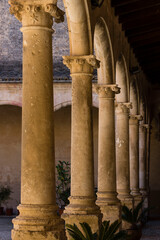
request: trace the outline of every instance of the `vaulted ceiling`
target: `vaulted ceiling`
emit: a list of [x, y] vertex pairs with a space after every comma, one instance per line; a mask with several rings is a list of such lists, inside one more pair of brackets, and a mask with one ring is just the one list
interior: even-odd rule
[[155, 83], [160, 83], [160, 0], [112, 0], [112, 5], [115, 10], [115, 14], [119, 17], [119, 21], [122, 25], [123, 30], [124, 30], [129, 42], [132, 47], [135, 54], [139, 61], [141, 66], [144, 71], [148, 76], [150, 81], [154, 84]]

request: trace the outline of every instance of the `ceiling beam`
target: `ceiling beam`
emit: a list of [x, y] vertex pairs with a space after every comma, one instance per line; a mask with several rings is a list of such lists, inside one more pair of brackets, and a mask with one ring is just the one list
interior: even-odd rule
[[140, 47], [144, 47], [145, 45], [146, 49], [148, 45], [155, 43], [157, 44], [158, 42], [160, 45], [160, 40], [158, 39], [153, 38], [144, 40], [134, 43], [133, 43], [130, 45], [134, 48]]
[[112, 0], [111, 3], [111, 4], [113, 7], [126, 5], [129, 4], [134, 3], [132, 2], [137, 2], [140, 0], [120, 0], [122, 1], [118, 0]]
[[160, 66], [160, 56], [159, 55], [155, 56], [150, 57], [152, 56], [143, 58], [139, 57], [138, 59], [143, 66], [146, 62], [146, 64], [149, 63], [153, 62], [151, 63], [155, 62], [153, 63], [157, 62], [155, 63], [159, 62], [159, 68]]
[[130, 21], [136, 21], [141, 19], [148, 18], [150, 16], [156, 15], [160, 16], [160, 2], [159, 5], [147, 8], [148, 9], [143, 9], [139, 11], [139, 10], [132, 13], [121, 15], [119, 17], [119, 21], [122, 23]]
[[159, 72], [160, 64], [157, 60], [157, 62], [153, 62], [143, 63], [143, 67], [148, 70], [153, 70], [153, 73], [155, 69], [156, 71], [156, 68]]
[[130, 30], [126, 30], [125, 34], [126, 34], [127, 37], [130, 37], [139, 35], [155, 31], [160, 31], [160, 23], [158, 24], [159, 26], [155, 26], [155, 24], [151, 25], [144, 26], [140, 27], [138, 27], [135, 29]]
[[143, 9], [149, 8], [153, 6], [159, 5], [160, 4], [159, 0], [148, 0], [150, 1], [143, 0], [139, 0], [141, 1], [133, 2], [131, 0], [131, 3], [123, 6], [118, 6], [116, 7], [115, 5], [115, 14], [120, 16], [121, 15], [131, 13], [137, 11], [139, 11]]
[[146, 52], [141, 53], [143, 52], [135, 52], [136, 57], [140, 59], [148, 58], [152, 57], [151, 58], [155, 56], [156, 58], [157, 55], [160, 56], [160, 48], [158, 48], [154, 51], [148, 51], [148, 49], [144, 51]]
[[136, 30], [137, 26], [139, 27], [137, 28], [143, 27], [147, 27], [145, 26], [152, 25], [159, 26], [160, 20], [160, 16], [158, 15], [154, 15], [156, 16], [151, 16], [147, 18], [148, 19], [142, 17], [141, 20], [142, 21], [129, 21], [122, 24], [122, 29], [126, 31], [126, 30], [130, 30], [132, 29]]
[[155, 50], [155, 49], [160, 47], [160, 42], [159, 41], [156, 43], [152, 43], [147, 45], [147, 46], [136, 47], [135, 46], [134, 51], [141, 53], [144, 52], [148, 50], [153, 51], [151, 50]]
[[154, 32], [149, 33], [151, 32], [147, 33], [133, 37], [129, 37], [128, 39], [131, 44], [134, 43], [141, 41], [144, 41], [150, 39], [155, 39], [155, 38], [160, 40], [160, 31], [152, 31]]

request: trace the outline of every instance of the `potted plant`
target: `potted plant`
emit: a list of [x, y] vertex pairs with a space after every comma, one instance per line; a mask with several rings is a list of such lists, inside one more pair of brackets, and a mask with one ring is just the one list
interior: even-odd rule
[[56, 164], [57, 176], [56, 187], [57, 203], [60, 209], [59, 210], [59, 214], [61, 215], [63, 211], [65, 206], [70, 203], [69, 202], [68, 198], [70, 195], [70, 163], [68, 162], [63, 161], [59, 161], [57, 165]]
[[130, 229], [127, 229], [128, 235], [130, 236], [130, 240], [139, 240], [141, 238], [142, 234], [142, 223], [149, 209], [148, 208], [142, 209], [143, 201], [142, 201], [133, 209], [129, 209], [126, 205], [122, 206], [122, 220], [123, 220], [131, 224], [131, 225]]
[[5, 187], [4, 186], [0, 186], [0, 215], [4, 214], [3, 213], [3, 209], [5, 208], [2, 207], [2, 203], [3, 204], [8, 200], [10, 199], [10, 195], [12, 192], [9, 186]]
[[11, 207], [7, 207], [6, 210], [6, 215], [8, 216], [12, 216], [13, 214], [13, 208]]
[[110, 225], [110, 221], [104, 221], [101, 226], [99, 232], [99, 234], [95, 233], [92, 233], [91, 227], [90, 227], [88, 223], [84, 222], [79, 224], [81, 225], [82, 231], [78, 228], [76, 224], [72, 225], [66, 224], [66, 227], [69, 234], [73, 240], [125, 240], [127, 239], [127, 235], [126, 231], [121, 231], [117, 232], [121, 224], [122, 223], [117, 220], [111, 224]]

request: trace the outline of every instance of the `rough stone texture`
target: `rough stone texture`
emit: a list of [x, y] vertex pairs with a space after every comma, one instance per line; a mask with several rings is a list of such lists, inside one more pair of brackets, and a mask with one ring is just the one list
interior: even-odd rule
[[[22, 34], [20, 30], [21, 24], [14, 16], [9, 13], [9, 5], [7, 0], [1, 0], [0, 5], [0, 44], [0, 78], [18, 78], [22, 77]], [[66, 79], [70, 78], [69, 71], [62, 61], [62, 55], [69, 55], [69, 46], [68, 29], [67, 25], [66, 16], [65, 17], [65, 21], [59, 24], [55, 23], [53, 25], [55, 32], [52, 39], [53, 45], [53, 59], [54, 65], [53, 63], [54, 72], [53, 74], [55, 79]], [[58, 6], [64, 11], [63, 0], [58, 0]]]

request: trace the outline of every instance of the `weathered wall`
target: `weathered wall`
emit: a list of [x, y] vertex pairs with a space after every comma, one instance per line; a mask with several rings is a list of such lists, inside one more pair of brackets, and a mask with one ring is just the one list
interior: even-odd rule
[[151, 210], [151, 216], [154, 217], [159, 217], [160, 219], [160, 88], [156, 87], [153, 89], [152, 98], [152, 120], [151, 125], [152, 127], [151, 132], [151, 136], [150, 155], [150, 205], [154, 207], [155, 208]]
[[[19, 202], [20, 198], [20, 174], [21, 152], [21, 108], [16, 106], [6, 105], [0, 105], [0, 120], [1, 118], [0, 125], [0, 184], [5, 185], [9, 185], [12, 189], [13, 192], [11, 196], [12, 200], [9, 201], [7, 206], [14, 207], [14, 212], [16, 212], [16, 206]], [[56, 164], [59, 160], [64, 161], [70, 161], [71, 157], [70, 155], [71, 145], [71, 107], [67, 106], [55, 111], [54, 115], [55, 123], [55, 150]], [[94, 147], [95, 169], [95, 185], [97, 182], [97, 155], [98, 141], [97, 143], [98, 137], [98, 109], [93, 107], [93, 123]]]

